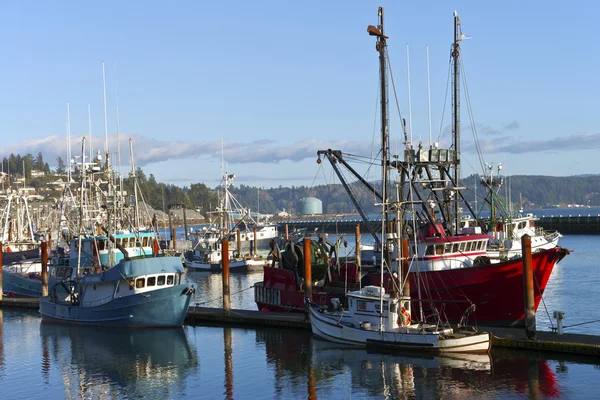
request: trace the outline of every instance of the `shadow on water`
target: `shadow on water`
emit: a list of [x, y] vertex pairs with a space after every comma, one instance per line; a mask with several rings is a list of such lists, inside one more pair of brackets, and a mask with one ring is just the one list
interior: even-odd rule
[[284, 382], [294, 382], [301, 378], [307, 385], [306, 389], [294, 385], [306, 398], [327, 397], [329, 392], [341, 397], [348, 395], [355, 396], [394, 398], [519, 397], [541, 398], [567, 396], [570, 389], [564, 388], [561, 382], [566, 378], [570, 365], [582, 364], [598, 368], [598, 358], [565, 356], [521, 351], [508, 351], [496, 348], [491, 354], [475, 355], [465, 354], [430, 356], [396, 353], [377, 353], [315, 339], [305, 332], [283, 331], [263, 329], [256, 331], [256, 342], [264, 344], [267, 362], [273, 366], [278, 384], [286, 388]]
[[150, 393], [168, 398], [184, 391], [183, 382], [187, 376], [197, 373], [199, 369], [199, 360], [195, 348], [189, 345], [183, 328], [167, 329], [149, 329], [139, 330], [74, 326], [41, 322], [40, 327], [42, 346], [42, 374], [45, 379], [49, 379], [51, 369], [58, 370], [64, 385], [65, 393], [78, 398], [77, 393], [84, 397], [92, 397], [109, 395], [116, 398], [126, 395], [130, 397], [143, 397]]

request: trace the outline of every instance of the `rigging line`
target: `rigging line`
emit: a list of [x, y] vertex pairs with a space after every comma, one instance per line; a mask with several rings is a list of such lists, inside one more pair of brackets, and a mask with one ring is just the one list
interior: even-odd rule
[[376, 100], [376, 104], [374, 122], [373, 126], [372, 139], [370, 151], [370, 159], [373, 159], [373, 147], [374, 147], [377, 130], [378, 113], [379, 107], [378, 109], [380, 97], [379, 99], [380, 94], [379, 89], [380, 91], [380, 86], [381, 74], [378, 74], [377, 86], [376, 95], [377, 93]]
[[464, 69], [464, 58], [460, 64], [461, 72], [461, 76], [463, 83], [464, 88], [465, 96], [467, 103], [468, 112], [475, 144], [477, 149], [478, 156], [482, 168], [485, 172], [485, 163], [483, 159], [483, 155], [479, 141], [475, 124], [471, 102], [467, 82], [466, 73]]
[[386, 57], [388, 60], [388, 66], [390, 70], [390, 77], [391, 79], [395, 102], [397, 109], [398, 114], [401, 121], [403, 120], [398, 100], [398, 98], [396, 90], [395, 81], [393, 75], [391, 63], [391, 58], [390, 60], [388, 49], [386, 45], [385, 48]]
[[449, 60], [448, 69], [447, 83], [444, 101], [443, 103], [442, 116], [440, 122], [440, 126], [438, 134], [437, 141], [439, 142], [441, 137], [443, 126], [444, 117], [447, 103], [449, 87], [450, 87], [451, 76], [452, 64], [452, 55]]

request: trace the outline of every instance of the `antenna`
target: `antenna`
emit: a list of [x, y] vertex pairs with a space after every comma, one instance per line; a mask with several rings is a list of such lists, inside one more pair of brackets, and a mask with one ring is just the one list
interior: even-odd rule
[[426, 48], [427, 60], [427, 84], [428, 90], [427, 88], [428, 96], [428, 111], [429, 133], [429, 144], [431, 148], [432, 142], [432, 129], [431, 110], [431, 106], [430, 85], [430, 71], [429, 48], [427, 44]]
[[411, 83], [410, 74], [410, 63], [409, 46], [407, 42], [406, 46], [407, 60], [407, 68], [408, 90], [408, 99], [409, 121], [409, 126], [410, 138], [412, 144], [413, 139], [412, 118], [411, 98], [410, 81]]
[[70, 130], [70, 106], [68, 101], [67, 104], [67, 121], [66, 125], [67, 137], [67, 159], [66, 161], [68, 165], [67, 166], [68, 170], [67, 171], [68, 181], [70, 184], [71, 180], [71, 151]]
[[116, 117], [117, 139], [117, 154], [118, 160], [119, 180], [122, 191], [122, 187], [121, 164], [120, 141], [119, 117], [118, 94], [118, 82], [116, 62], [115, 61], [114, 66], [116, 86], [115, 90], [116, 108]]
[[91, 115], [91, 107], [89, 102], [88, 104], [88, 125], [89, 145], [89, 161], [87, 162], [92, 162], [93, 151], [92, 140], [92, 134]]
[[108, 147], [107, 114], [107, 108], [106, 93], [105, 72], [104, 61], [102, 61], [102, 74], [103, 82], [104, 104], [104, 124], [105, 142], [104, 151], [106, 155], [106, 164], [108, 167], [109, 163], [109, 151]]

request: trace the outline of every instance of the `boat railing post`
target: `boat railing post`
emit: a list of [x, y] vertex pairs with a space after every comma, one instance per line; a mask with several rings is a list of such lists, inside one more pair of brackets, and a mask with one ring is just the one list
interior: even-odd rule
[[523, 273], [524, 307], [525, 315], [525, 328], [526, 338], [532, 340], [536, 340], [536, 321], [534, 289], [531, 248], [531, 239], [529, 235], [526, 234], [521, 237], [522, 243]]
[[222, 240], [221, 256], [222, 268], [222, 279], [223, 301], [223, 307], [226, 314], [230, 314], [230, 289], [229, 282], [230, 284], [229, 246], [229, 242], [226, 240]]
[[304, 285], [305, 305], [308, 306], [311, 299], [312, 301], [312, 281], [311, 258], [311, 238], [303, 238], [303, 245], [304, 267]]
[[[1, 241], [0, 244], [0, 268], [3, 267], [3, 246]], [[2, 300], [3, 293], [2, 288], [2, 273], [0, 273], [0, 300]]]
[[46, 241], [41, 241], [41, 257], [42, 271], [41, 275], [42, 281], [42, 297], [48, 296], [48, 247]]

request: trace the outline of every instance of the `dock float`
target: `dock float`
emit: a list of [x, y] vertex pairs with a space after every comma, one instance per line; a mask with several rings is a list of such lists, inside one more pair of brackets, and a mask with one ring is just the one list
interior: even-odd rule
[[[537, 331], [535, 340], [526, 339], [525, 330], [521, 328], [488, 327], [480, 326], [478, 330], [490, 332], [493, 336], [493, 347], [531, 350], [593, 356], [600, 356], [600, 336], [564, 333], [560, 335], [554, 332]], [[190, 306], [184, 324], [193, 326], [200, 325], [234, 326], [242, 328], [269, 327], [288, 329], [299, 329], [310, 331], [311, 327], [309, 322], [305, 320], [304, 314], [298, 313], [265, 312], [250, 310], [231, 309], [228, 313], [225, 309]], [[0, 302], [0, 308], [7, 309], [37, 311], [39, 307], [39, 299], [3, 298]]]

